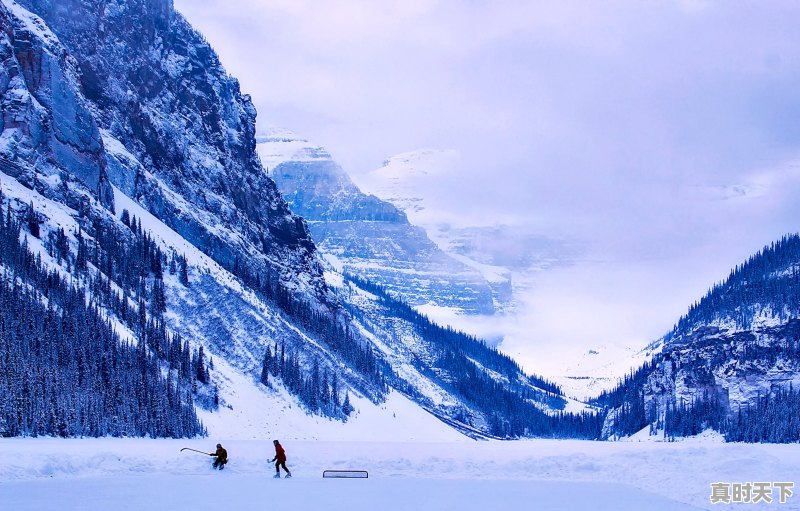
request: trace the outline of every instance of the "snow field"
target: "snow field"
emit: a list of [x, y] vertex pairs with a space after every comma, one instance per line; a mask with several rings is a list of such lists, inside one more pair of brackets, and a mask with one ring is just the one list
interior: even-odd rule
[[268, 477], [249, 475], [238, 477], [212, 474], [197, 477], [177, 476], [166, 478], [156, 476], [120, 477], [112, 480], [91, 479], [74, 482], [62, 480], [17, 484], [2, 500], [16, 511], [53, 509], [66, 510], [188, 510], [197, 511], [225, 509], [238, 511], [283, 509], [341, 511], [380, 510], [389, 511], [502, 510], [506, 511], [540, 509], [556, 511], [573, 509], [674, 511], [698, 509], [685, 504], [681, 504], [619, 484], [553, 482], [437, 480], [422, 479], [380, 480], [366, 479], [360, 480], [304, 479], [274, 480]]
[[[294, 441], [277, 434], [287, 451], [292, 480], [273, 480], [274, 468], [269, 461], [275, 454], [270, 440], [230, 440], [215, 438], [184, 440], [120, 439], [0, 439], [4, 462], [0, 467], [0, 501], [10, 509], [215, 509], [222, 505], [230, 509], [270, 509], [271, 504], [302, 509], [457, 509], [461, 510], [516, 509], [614, 509], [629, 510], [740, 509], [743, 504], [711, 505], [709, 499], [711, 482], [791, 481], [800, 487], [800, 444], [780, 445], [725, 444], [712, 442], [707, 438], [674, 443], [652, 442], [593, 442], [568, 440], [425, 442]], [[179, 452], [183, 446], [210, 452], [218, 441], [228, 450], [231, 462], [223, 472], [211, 472], [211, 457], [191, 452]], [[320, 477], [324, 469], [369, 470], [369, 480], [325, 480]], [[794, 496], [785, 504], [747, 504], [747, 509], [800, 509], [800, 496]]]

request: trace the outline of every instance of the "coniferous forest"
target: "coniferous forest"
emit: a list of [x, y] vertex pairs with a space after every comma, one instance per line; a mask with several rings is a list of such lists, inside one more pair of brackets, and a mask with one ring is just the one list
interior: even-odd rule
[[347, 393], [342, 394], [338, 377], [336, 373], [320, 367], [319, 363], [315, 360], [309, 372], [302, 368], [299, 358], [286, 350], [284, 343], [276, 344], [273, 348], [267, 347], [262, 363], [260, 378], [261, 383], [269, 387], [273, 378], [279, 378], [288, 390], [296, 396], [309, 412], [337, 419], [345, 420], [353, 410]]
[[[72, 254], [63, 232], [44, 242], [54, 257], [85, 273], [84, 278], [68, 280], [29, 249], [26, 236], [19, 235], [24, 228], [34, 237], [40, 236], [36, 212], [30, 207], [24, 216], [24, 223], [17, 220], [0, 196], [0, 422], [0, 436], [123, 436], [188, 437], [206, 433], [195, 412], [192, 391], [197, 379], [208, 378], [202, 355], [190, 357], [189, 344], [167, 334], [158, 313], [162, 291], [143, 260], [136, 264], [140, 271], [128, 273], [131, 290], [138, 285], [139, 306], [131, 304], [131, 294], [114, 291], [99, 271], [93, 278], [87, 270], [90, 264], [96, 267], [111, 260], [96, 238], [92, 245], [84, 244], [82, 234], [78, 233], [78, 251]], [[129, 254], [131, 265], [147, 243], [142, 233], [134, 231], [129, 237], [116, 237], [117, 249]], [[108, 310], [114, 312], [137, 336], [137, 342], [122, 340], [116, 331]], [[133, 277], [150, 274], [151, 284]], [[93, 287], [96, 293], [87, 294], [85, 285]], [[153, 312], [147, 314], [145, 295]], [[162, 257], [150, 247], [150, 256]], [[154, 258], [146, 258], [154, 266], [158, 266]]]
[[694, 326], [726, 318], [735, 322], [739, 328], [749, 328], [754, 317], [766, 310], [783, 322], [797, 317], [800, 308], [800, 235], [796, 234], [787, 235], [765, 247], [742, 264], [733, 269], [725, 281], [712, 287], [700, 301], [692, 305], [666, 337], [667, 341], [689, 333]]
[[723, 405], [719, 398], [705, 393], [698, 399], [668, 402], [661, 416], [654, 406], [646, 406], [642, 390], [629, 385], [628, 390], [632, 395], [622, 401], [612, 422], [611, 431], [614, 435], [625, 436], [633, 434], [649, 425], [652, 431], [662, 430], [666, 439], [670, 440], [699, 434], [708, 429], [712, 429], [722, 434], [728, 442], [748, 442], [791, 443], [800, 441], [800, 393], [790, 384], [757, 398], [753, 404], [731, 410]]

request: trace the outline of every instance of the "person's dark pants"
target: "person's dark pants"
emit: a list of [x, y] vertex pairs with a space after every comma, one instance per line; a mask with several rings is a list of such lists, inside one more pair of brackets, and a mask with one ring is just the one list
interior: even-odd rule
[[220, 469], [220, 470], [224, 469], [224, 465], [227, 463], [227, 459], [222, 459], [218, 458], [213, 462], [212, 467], [215, 469]]
[[277, 461], [275, 465], [276, 469], [276, 473], [280, 473], [280, 467], [281, 467], [287, 472], [285, 473], [290, 473], [289, 469], [287, 468], [286, 463], [285, 461]]

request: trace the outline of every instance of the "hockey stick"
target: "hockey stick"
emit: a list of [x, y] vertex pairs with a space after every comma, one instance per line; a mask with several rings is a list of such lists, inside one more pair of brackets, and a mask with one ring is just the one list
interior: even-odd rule
[[201, 451], [190, 448], [183, 448], [179, 451], [182, 452], [185, 450], [188, 450], [211, 456], [215, 455], [214, 454]]

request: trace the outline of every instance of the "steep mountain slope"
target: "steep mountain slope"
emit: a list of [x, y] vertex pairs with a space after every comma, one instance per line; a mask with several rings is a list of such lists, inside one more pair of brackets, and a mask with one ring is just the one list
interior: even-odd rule
[[[340, 393], [329, 407], [308, 410], [344, 419], [340, 401], [351, 391], [355, 402], [380, 402], [386, 394], [376, 368], [367, 371], [359, 365], [370, 360], [364, 346], [348, 336], [334, 348], [323, 343], [335, 336], [336, 312], [329, 309], [320, 262], [302, 220], [290, 214], [271, 180], [266, 177], [255, 154], [252, 127], [255, 115], [237, 91], [217, 99], [217, 108], [234, 111], [231, 128], [221, 121], [180, 139], [181, 131], [166, 132], [168, 122], [190, 122], [182, 116], [163, 116], [159, 131], [138, 130], [137, 123], [154, 124], [141, 110], [156, 99], [146, 93], [151, 84], [128, 84], [125, 106], [102, 95], [94, 104], [81, 93], [87, 89], [114, 93], [114, 84], [93, 82], [93, 74], [80, 73], [77, 62], [89, 67], [93, 62], [82, 53], [67, 49], [44, 21], [13, 2], [4, 2], [0, 9], [4, 39], [6, 88], [2, 90], [3, 120], [1, 170], [10, 177], [2, 180], [10, 212], [25, 221], [25, 241], [51, 268], [71, 278], [75, 285], [86, 287], [88, 299], [118, 304], [106, 314], [125, 331], [123, 337], [148, 347], [163, 360], [172, 350], [162, 348], [170, 333], [183, 336], [193, 353], [202, 348], [224, 369], [207, 374], [193, 361], [200, 383], [192, 382], [197, 403], [212, 410], [236, 393], [230, 381], [240, 374], [257, 374], [267, 345], [285, 347], [294, 361], [317, 367], [319, 378], [336, 374], [340, 381]], [[169, 32], [173, 43], [196, 56], [185, 68], [201, 75], [168, 85], [185, 93], [181, 100], [163, 93], [189, 116], [195, 103], [198, 114], [215, 110], [209, 93], [221, 79], [223, 93], [234, 82], [224, 74], [209, 46], [169, 9], [150, 12], [151, 6], [129, 2], [116, 11], [111, 3], [95, 12], [92, 5], [74, 4], [71, 13], [63, 10], [64, 3], [40, 5], [59, 24], [65, 14], [63, 33], [71, 36], [75, 23], [120, 23], [126, 19], [152, 23], [150, 42]], [[117, 53], [104, 56], [102, 66], [120, 65], [109, 81], [137, 77], [146, 56], [151, 54], [153, 66], [161, 65], [161, 54], [154, 55], [123, 37], [137, 37], [118, 27], [103, 34]], [[169, 139], [190, 154], [216, 154], [228, 167], [210, 161], [199, 167], [192, 158], [176, 159], [171, 165], [154, 161], [152, 143], [163, 144]], [[124, 273], [126, 253], [139, 243], [158, 251], [157, 266], [137, 264], [136, 274]], [[172, 192], [156, 175], [173, 174], [185, 193]], [[220, 136], [233, 130], [238, 121], [245, 143], [221, 141]], [[83, 146], [66, 138], [66, 146], [78, 156], [64, 155], [62, 131], [86, 142]], [[279, 392], [273, 398], [297, 406], [299, 397]], [[226, 185], [219, 191], [205, 185], [212, 177]], [[169, 264], [174, 270], [177, 260], [182, 276], [161, 271]], [[170, 17], [176, 26], [160, 26], [161, 15]], [[88, 32], [78, 43], [91, 46]], [[316, 308], [323, 319], [306, 317]], [[241, 197], [234, 189], [245, 184], [247, 189]], [[119, 140], [110, 135], [112, 128], [121, 130]], [[153, 118], [162, 115], [158, 109], [150, 109]], [[317, 331], [314, 340], [302, 331]], [[171, 208], [181, 208], [181, 213], [173, 217]], [[87, 245], [95, 247], [89, 254], [82, 252]], [[245, 378], [253, 387], [257, 379]], [[332, 391], [328, 385], [319, 394]]]
[[248, 96], [240, 92], [238, 82], [226, 73], [212, 49], [173, 8], [171, 0], [81, 1], [77, 0], [22, 0], [18, 3], [40, 16], [64, 45], [60, 55], [77, 64], [73, 74], [90, 105], [103, 137], [102, 146], [95, 132], [93, 149], [105, 146], [108, 175], [111, 182], [229, 270], [239, 263], [247, 265], [252, 272], [278, 271], [281, 279], [291, 287], [304, 285], [322, 295], [321, 269], [313, 258], [314, 246], [301, 220], [291, 214], [271, 180], [266, 177], [256, 155], [254, 136], [256, 112]]
[[633, 373], [615, 390], [601, 395], [596, 402], [611, 408], [604, 427], [605, 436], [633, 433], [648, 425], [671, 437], [694, 434], [709, 426], [725, 433], [728, 439], [754, 441], [797, 441], [800, 437], [800, 422], [797, 418], [800, 411], [800, 263], [800, 236], [794, 234], [770, 245], [733, 270], [726, 281], [715, 286], [680, 319], [672, 331], [649, 347], [655, 354], [652, 360]]
[[[21, 224], [14, 214], [3, 215], [4, 194], [0, 193], [0, 268], [5, 270], [0, 283], [0, 403], [0, 436], [31, 436], [48, 435], [71, 436], [194, 436], [205, 432], [198, 420], [190, 393], [186, 391], [192, 362], [188, 346], [178, 338], [171, 339], [177, 365], [183, 369], [164, 377], [157, 356], [146, 350], [144, 342], [134, 345], [123, 341], [114, 322], [105, 317], [98, 302], [86, 302], [84, 292], [29, 249], [27, 236], [20, 237]], [[33, 234], [40, 234], [35, 217], [28, 216], [28, 226]], [[59, 258], [63, 255], [63, 243], [49, 249]], [[75, 265], [84, 270], [85, 257], [77, 257]]]
[[422, 228], [410, 224], [404, 213], [391, 204], [361, 192], [327, 151], [285, 130], [272, 130], [257, 138], [259, 154], [292, 210], [305, 218], [317, 246], [337, 266], [383, 286], [392, 293], [413, 305], [431, 305], [453, 309], [459, 313], [476, 314], [490, 314], [495, 311], [491, 289], [480, 273], [447, 255], [431, 242]]
[[80, 72], [78, 64], [43, 23], [15, 4], [10, 3], [12, 14], [4, 8], [0, 11], [2, 65], [0, 69], [0, 90], [2, 94], [2, 133], [0, 145], [8, 173], [27, 186], [44, 190], [47, 186], [36, 179], [39, 173], [49, 182], [64, 182], [60, 195], [74, 205], [80, 202], [80, 196], [69, 191], [70, 178], [97, 196], [104, 206], [114, 208], [101, 136], [88, 102], [78, 93]]
[[[581, 403], [567, 403], [551, 383], [523, 374], [513, 361], [475, 339], [437, 326], [371, 283], [337, 273], [320, 259], [303, 220], [292, 214], [255, 154], [254, 108], [222, 68], [210, 46], [173, 11], [170, 1], [25, 1], [34, 14], [10, 0], [2, 0], [0, 16], [4, 62], [0, 94], [3, 116], [0, 168], [3, 206], [28, 259], [67, 282], [72, 297], [83, 297], [90, 308], [165, 376], [171, 393], [193, 403], [214, 434], [262, 435], [285, 423], [319, 433], [318, 420], [346, 423], [361, 416], [379, 417], [373, 423], [390, 425], [388, 417], [415, 404], [470, 436], [566, 435], [595, 437], [600, 430], [596, 415], [558, 412], [583, 410]], [[50, 280], [31, 283], [33, 295], [46, 302]], [[10, 404], [27, 389], [8, 384]], [[2, 270], [14, 282], [16, 266], [8, 264]], [[3, 348], [15, 349], [16, 341], [3, 336]], [[425, 426], [441, 435], [441, 423], [427, 422]]]
[[[329, 329], [317, 339], [335, 336], [336, 312], [329, 310], [321, 266], [302, 219], [292, 215], [257, 160], [253, 135], [255, 112], [222, 69], [209, 45], [171, 10], [171, 2], [89, 4], [77, 2], [35, 3], [74, 47], [68, 47], [43, 20], [10, 0], [0, 6], [3, 40], [3, 124], [0, 169], [13, 180], [2, 180], [10, 208], [28, 227], [25, 236], [32, 250], [76, 285], [86, 287], [88, 299], [116, 304], [108, 319], [125, 327], [125, 338], [147, 346], [161, 359], [170, 358], [169, 334], [182, 335], [191, 351], [222, 356], [233, 371], [253, 372], [269, 343], [290, 347], [293, 361], [319, 359], [321, 377], [335, 371], [342, 378], [341, 394], [360, 386], [359, 394], [377, 402], [386, 394], [377, 370], [356, 372], [354, 355], [366, 351], [354, 341], [335, 350], [310, 341], [292, 322], [282, 318], [283, 309], [296, 316], [318, 308], [323, 319], [305, 322], [305, 328]], [[221, 373], [210, 376], [193, 361], [200, 384], [194, 397], [212, 409], [231, 391]], [[170, 236], [155, 248], [147, 224], [169, 231]], [[127, 253], [139, 246], [148, 247], [130, 273]], [[163, 275], [162, 267], [182, 265], [182, 279]], [[152, 80], [140, 80], [147, 68], [170, 69], [178, 75], [154, 72]], [[256, 292], [270, 295], [278, 304], [265, 306], [262, 299], [246, 300]], [[325, 413], [344, 418], [340, 402]], [[186, 53], [182, 68], [175, 63], [175, 51]], [[185, 290], [197, 271], [199, 276], [191, 292]], [[198, 118], [221, 114], [204, 126]], [[249, 290], [231, 271], [254, 285]], [[187, 311], [181, 311], [182, 298], [191, 302]], [[129, 30], [132, 22], [146, 30]], [[162, 37], [171, 41], [165, 51]], [[159, 151], [170, 149], [170, 159]], [[181, 191], [171, 190], [164, 179]], [[106, 71], [98, 75], [95, 64]]]

